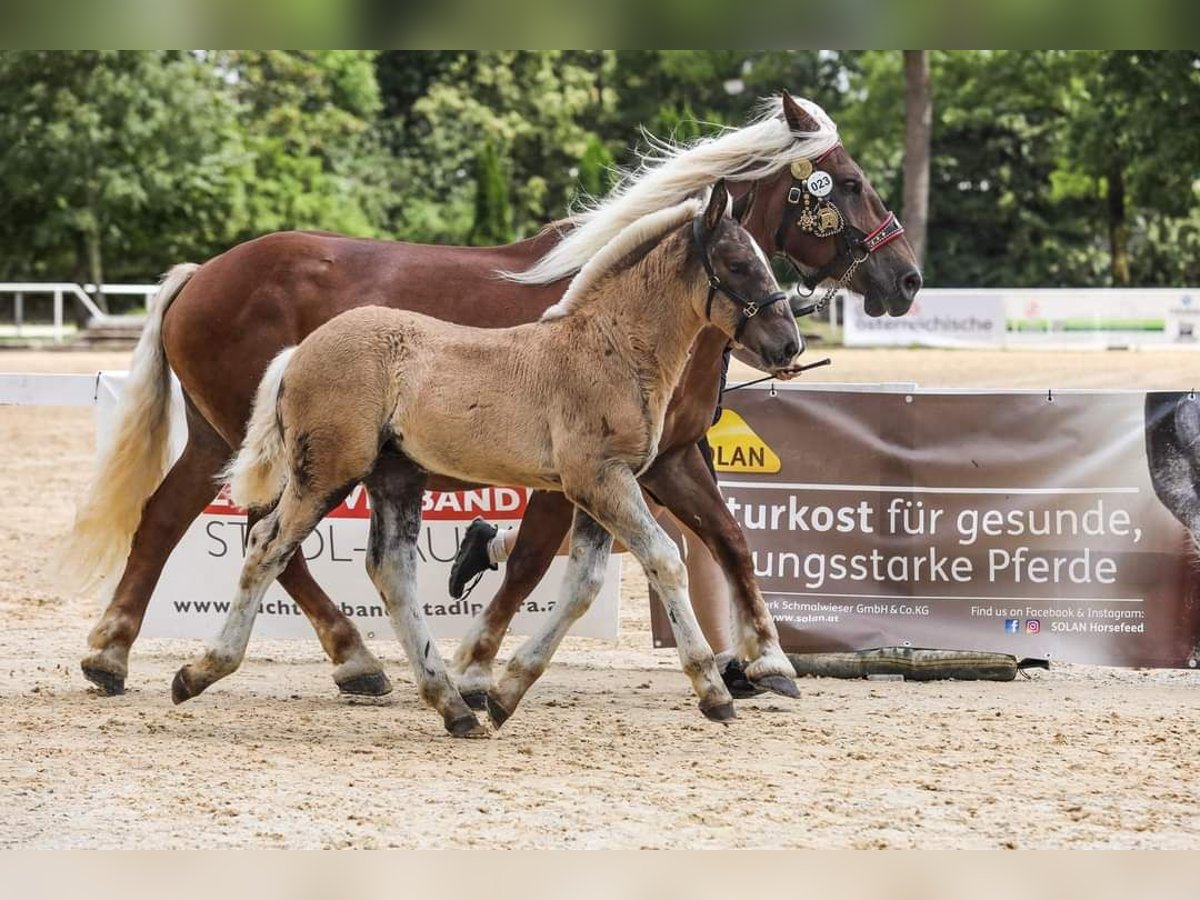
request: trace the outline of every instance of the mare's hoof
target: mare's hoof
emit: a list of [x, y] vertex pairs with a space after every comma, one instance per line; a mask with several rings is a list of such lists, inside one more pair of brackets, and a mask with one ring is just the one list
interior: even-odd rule
[[764, 676], [753, 681], [756, 686], [792, 699], [799, 699], [801, 695], [798, 687], [792, 679], [783, 675], [773, 674]]
[[85, 678], [98, 688], [100, 693], [106, 696], [116, 696], [125, 693], [125, 680], [123, 676], [119, 676], [107, 671], [85, 664], [81, 667]]
[[500, 729], [510, 717], [511, 713], [505, 709], [489, 694], [486, 698], [486, 705], [489, 718], [496, 729]]
[[392, 692], [393, 686], [384, 672], [376, 672], [354, 676], [338, 683], [338, 688], [341, 693], [349, 695], [376, 697], [384, 696]]
[[701, 706], [701, 711], [708, 719], [725, 724], [736, 717], [736, 712], [732, 702], [725, 702], [709, 707]]
[[203, 692], [204, 687], [195, 687], [190, 684], [185, 675], [186, 667], [178, 670], [172, 682], [172, 699], [175, 706], [194, 697]]
[[487, 731], [474, 714], [469, 713], [454, 718], [446, 723], [446, 729], [452, 736], [462, 738], [485, 738], [489, 735]]
[[482, 711], [486, 709], [488, 704], [488, 697], [486, 691], [473, 691], [461, 695], [467, 706], [473, 710]]

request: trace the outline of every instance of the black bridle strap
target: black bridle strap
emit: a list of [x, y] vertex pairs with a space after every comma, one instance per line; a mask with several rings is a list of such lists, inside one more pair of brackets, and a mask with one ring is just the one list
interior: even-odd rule
[[712, 304], [717, 293], [721, 293], [738, 308], [740, 315], [733, 337], [738, 343], [748, 322], [763, 309], [788, 297], [785, 292], [777, 291], [757, 300], [751, 300], [736, 290], [724, 284], [716, 274], [709, 259], [703, 240], [702, 227], [702, 215], [693, 220], [692, 231], [694, 243], [708, 279], [709, 292], [706, 302], [706, 318], [712, 322]]

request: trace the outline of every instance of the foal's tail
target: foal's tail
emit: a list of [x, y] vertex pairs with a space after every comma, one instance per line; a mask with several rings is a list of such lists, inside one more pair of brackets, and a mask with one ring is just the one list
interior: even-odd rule
[[245, 438], [237, 455], [222, 474], [222, 478], [230, 482], [232, 501], [245, 508], [266, 508], [274, 504], [282, 492], [286, 482], [285, 451], [282, 432], [277, 413], [277, 404], [286, 368], [297, 347], [289, 347], [278, 353], [268, 367], [258, 387]]
[[74, 526], [57, 555], [56, 569], [65, 589], [87, 591], [120, 570], [128, 554], [145, 502], [163, 479], [169, 460], [171, 380], [161, 335], [165, 311], [200, 266], [193, 264], [180, 264], [168, 271], [148, 305], [148, 316], [132, 358], [129, 375], [118, 406], [116, 427], [103, 448], [86, 494], [77, 510]]

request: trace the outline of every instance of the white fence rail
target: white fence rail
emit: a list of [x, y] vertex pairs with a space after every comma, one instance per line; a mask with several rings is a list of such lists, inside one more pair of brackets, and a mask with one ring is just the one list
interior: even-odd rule
[[[12, 282], [0, 284], [0, 296], [11, 296], [13, 300], [15, 337], [26, 337], [25, 298], [31, 295], [50, 295], [53, 299], [53, 317], [50, 334], [56, 342], [61, 343], [65, 338], [64, 317], [64, 301], [70, 299], [81, 304], [91, 318], [102, 322], [116, 317], [105, 313], [97, 306], [91, 295], [96, 293], [96, 285], [61, 282]], [[141, 296], [148, 299], [157, 289], [157, 284], [104, 284], [103, 291], [107, 295]]]

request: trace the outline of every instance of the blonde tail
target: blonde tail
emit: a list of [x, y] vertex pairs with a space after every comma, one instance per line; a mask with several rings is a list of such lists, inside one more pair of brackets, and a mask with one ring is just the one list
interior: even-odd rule
[[161, 482], [169, 460], [170, 403], [171, 391], [170, 372], [161, 339], [163, 316], [176, 296], [200, 266], [182, 263], [169, 270], [149, 304], [148, 316], [132, 358], [129, 375], [118, 406], [116, 428], [99, 454], [98, 464], [84, 498], [77, 510], [74, 526], [58, 554], [55, 567], [60, 580], [68, 590], [88, 591], [119, 571], [127, 557], [145, 502]]
[[296, 347], [289, 347], [277, 354], [268, 367], [258, 387], [251, 416], [244, 441], [236, 457], [222, 473], [222, 478], [230, 483], [232, 500], [240, 506], [247, 508], [265, 508], [273, 505], [282, 492], [286, 482], [286, 473], [283, 434], [278, 422], [276, 407], [285, 371]]

